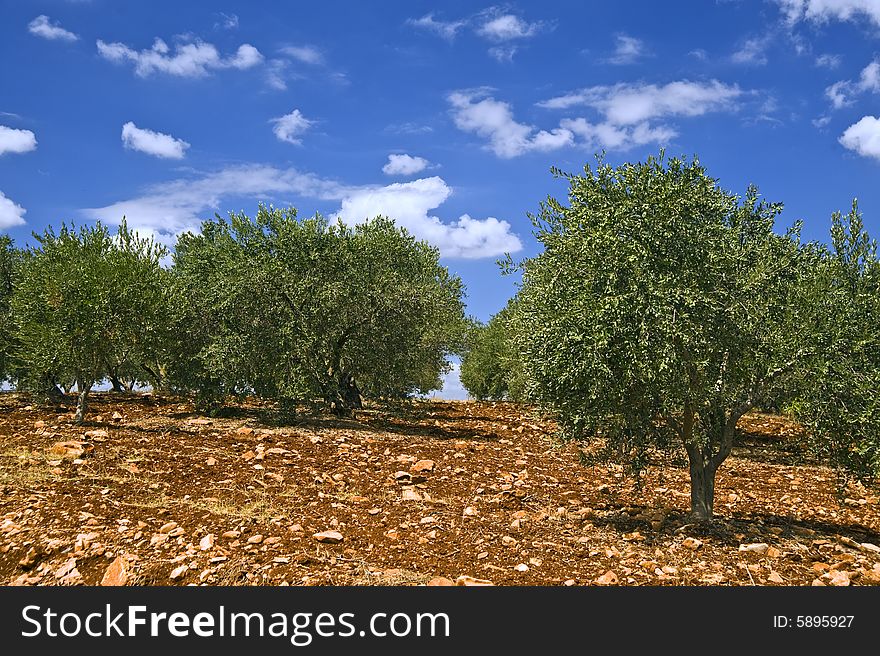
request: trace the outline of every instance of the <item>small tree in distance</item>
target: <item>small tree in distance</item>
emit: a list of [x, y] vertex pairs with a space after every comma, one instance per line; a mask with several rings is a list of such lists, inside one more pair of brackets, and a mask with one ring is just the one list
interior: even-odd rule
[[742, 200], [720, 188], [697, 161], [661, 157], [643, 163], [586, 167], [584, 175], [564, 175], [570, 184], [568, 207], [550, 197], [533, 220], [544, 252], [522, 263], [523, 280], [512, 318], [512, 339], [527, 375], [530, 398], [556, 413], [564, 433], [580, 439], [604, 438], [611, 452], [639, 469], [651, 448], [678, 444], [688, 454], [692, 516], [703, 521], [713, 516], [715, 473], [732, 451], [737, 421], [749, 410], [824, 373], [836, 319], [822, 316], [823, 302], [814, 280], [823, 263], [822, 248], [799, 241], [799, 225], [782, 234], [774, 233], [774, 220], [782, 206], [760, 202], [753, 187]]

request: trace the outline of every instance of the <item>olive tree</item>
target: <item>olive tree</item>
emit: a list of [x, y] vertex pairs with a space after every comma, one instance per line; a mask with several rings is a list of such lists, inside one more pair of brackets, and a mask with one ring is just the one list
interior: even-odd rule
[[11, 375], [11, 355], [14, 348], [11, 309], [12, 292], [18, 264], [19, 252], [14, 248], [12, 240], [7, 235], [0, 235], [0, 382], [6, 381]]
[[813, 295], [814, 323], [821, 336], [820, 347], [813, 356], [809, 373], [787, 393], [788, 408], [809, 430], [810, 438], [805, 446], [815, 455], [836, 466], [843, 485], [852, 475], [864, 481], [872, 481], [880, 470], [880, 317], [880, 263], [877, 256], [877, 246], [865, 229], [856, 201], [846, 217], [837, 211], [832, 217], [830, 246], [822, 248], [822, 261], [810, 283]]
[[800, 243], [797, 225], [782, 234], [774, 232], [774, 220], [782, 206], [761, 202], [754, 187], [742, 199], [720, 188], [697, 161], [661, 157], [636, 164], [586, 166], [583, 175], [563, 175], [569, 183], [568, 206], [550, 197], [533, 220], [543, 252], [521, 264], [523, 279], [512, 319], [512, 339], [526, 372], [530, 397], [556, 413], [565, 434], [579, 438], [601, 437], [633, 466], [641, 466], [650, 447], [679, 444], [689, 459], [692, 515], [699, 519], [712, 518], [716, 472], [731, 452], [737, 422], [743, 414], [801, 377], [819, 347], [809, 284], [820, 259], [817, 249]]
[[102, 224], [77, 229], [63, 224], [57, 235], [51, 227], [41, 234], [34, 234], [37, 244], [25, 251], [12, 300], [12, 311], [15, 324], [16, 358], [24, 387], [39, 391], [54, 388], [58, 381], [75, 381], [78, 393], [76, 421], [81, 424], [86, 414], [89, 394], [94, 385], [124, 366], [133, 366], [150, 346], [154, 327], [163, 317], [160, 260], [164, 253], [163, 248], [134, 234], [123, 222], [115, 236]]
[[487, 324], [476, 323], [469, 331], [466, 349], [461, 358], [460, 378], [463, 386], [473, 398], [480, 400], [522, 400], [523, 392], [522, 368], [510, 343], [508, 324], [512, 308], [508, 306], [492, 317]]
[[439, 263], [439, 250], [396, 227], [390, 219], [379, 217], [354, 226], [329, 222], [319, 216], [302, 221], [293, 208], [284, 210], [260, 206], [255, 219], [241, 213], [203, 223], [200, 235], [184, 234], [178, 241], [172, 274], [189, 348], [180, 348], [175, 377], [182, 385], [220, 393], [247, 392], [284, 401], [320, 399], [341, 415], [360, 405], [362, 396], [404, 396], [440, 387], [440, 375], [448, 369], [447, 357], [459, 349], [464, 333], [463, 284]]

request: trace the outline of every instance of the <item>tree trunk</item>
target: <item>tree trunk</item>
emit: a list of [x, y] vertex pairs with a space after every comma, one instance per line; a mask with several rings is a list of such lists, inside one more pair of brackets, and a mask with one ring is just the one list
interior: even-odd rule
[[117, 376], [111, 374], [109, 377], [112, 387], [113, 392], [121, 393], [126, 391], [126, 388]]
[[333, 393], [333, 398], [330, 403], [332, 412], [339, 416], [349, 416], [352, 409], [359, 409], [363, 407], [360, 391], [356, 384], [354, 377], [348, 373], [343, 373], [339, 378], [337, 386]]
[[75, 424], [82, 424], [84, 420], [87, 410], [87, 397], [91, 387], [84, 385], [81, 381], [77, 381], [77, 385], [79, 392], [76, 409], [75, 420]]
[[711, 520], [713, 516], [714, 500], [715, 470], [710, 464], [704, 463], [702, 458], [695, 459], [690, 458], [691, 505], [691, 513], [693, 518], [699, 521]]

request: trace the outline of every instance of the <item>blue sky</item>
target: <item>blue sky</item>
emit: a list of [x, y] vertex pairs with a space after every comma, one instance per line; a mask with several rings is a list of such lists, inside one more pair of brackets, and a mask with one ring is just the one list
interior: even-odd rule
[[507, 250], [520, 257], [538, 252], [527, 217], [547, 195], [565, 196], [565, 185], [548, 173], [551, 165], [576, 173], [603, 148], [610, 163], [642, 159], [664, 147], [671, 154], [697, 155], [725, 188], [741, 193], [753, 182], [767, 199], [785, 203], [782, 226], [803, 218], [806, 238], [826, 240], [830, 214], [858, 197], [869, 231], [880, 232], [880, 0], [775, 0], [757, 1], [488, 3], [462, 2], [113, 2], [109, 0], [0, 0], [0, 230], [25, 244], [31, 232], [62, 221], [118, 223], [124, 213], [129, 223], [171, 245], [179, 231], [198, 228], [200, 219], [241, 209], [253, 214], [259, 201], [356, 221], [378, 213], [388, 214], [441, 249], [445, 263], [467, 283], [469, 313], [485, 321], [514, 293], [514, 279], [502, 277], [494, 261]]

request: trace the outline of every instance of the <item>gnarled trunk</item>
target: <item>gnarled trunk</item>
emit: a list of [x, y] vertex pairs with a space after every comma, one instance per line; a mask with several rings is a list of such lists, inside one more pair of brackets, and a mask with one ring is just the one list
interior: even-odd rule
[[121, 393], [126, 391], [126, 388], [117, 376], [110, 374], [109, 378], [112, 385], [112, 391], [115, 392]]
[[75, 423], [82, 424], [88, 409], [88, 401], [87, 400], [90, 389], [90, 385], [85, 385], [82, 380], [77, 380], [78, 396], [75, 417]]
[[359, 409], [363, 407], [361, 395], [354, 378], [354, 376], [348, 373], [343, 373], [339, 378], [330, 403], [332, 412], [337, 415], [342, 416], [346, 416], [350, 414], [352, 409]]

